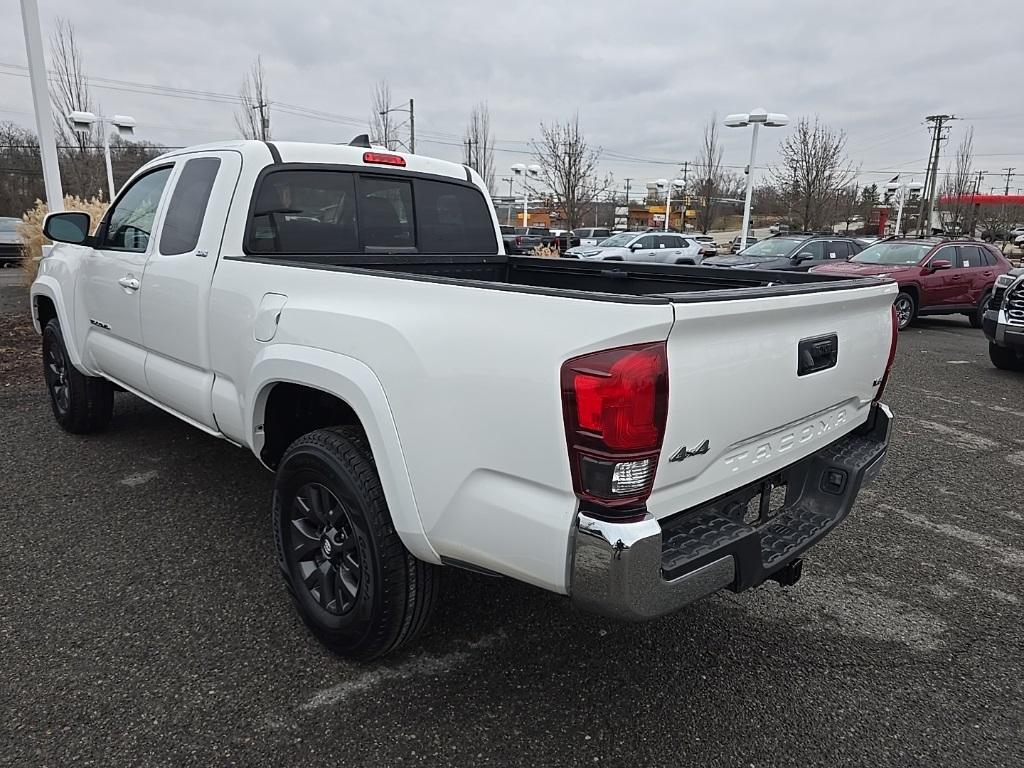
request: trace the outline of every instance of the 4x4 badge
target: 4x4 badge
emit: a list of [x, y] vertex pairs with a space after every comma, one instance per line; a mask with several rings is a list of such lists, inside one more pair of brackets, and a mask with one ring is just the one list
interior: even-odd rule
[[681, 447], [669, 460], [671, 462], [679, 462], [683, 461], [687, 458], [709, 453], [710, 444], [708, 439], [706, 439], [693, 450], [688, 450], [685, 446]]

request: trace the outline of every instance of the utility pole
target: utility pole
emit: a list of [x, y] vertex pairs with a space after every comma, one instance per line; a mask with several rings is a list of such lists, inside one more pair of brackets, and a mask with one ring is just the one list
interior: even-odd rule
[[941, 143], [945, 138], [942, 133], [944, 123], [957, 119], [952, 115], [943, 114], [926, 116], [926, 121], [932, 124], [932, 139], [924, 190], [919, 207], [918, 230], [919, 235], [927, 235], [931, 233], [931, 218], [934, 207], [934, 198], [937, 191], [937, 182], [939, 158]]
[[410, 153], [415, 154], [415, 129], [414, 106], [414, 99], [410, 98], [409, 101], [410, 129]]
[[42, 166], [48, 212], [63, 212], [63, 195], [54, 130], [47, 84], [47, 74], [37, 4], [36, 0], [20, 0], [32, 95]]
[[970, 237], [974, 237], [976, 229], [979, 204], [974, 201], [979, 192], [981, 183], [984, 175], [988, 173], [986, 170], [978, 170], [975, 183], [972, 193], [971, 202], [971, 220], [969, 232]]
[[1008, 167], [1000, 170], [1005, 171], [1006, 178], [1006, 182], [1004, 191], [1004, 195], [1009, 195], [1010, 181], [1013, 175], [1014, 167]]
[[[1009, 192], [1010, 180], [1013, 175], [1014, 167], [1008, 167], [1000, 170], [1005, 171], [1006, 181], [1004, 192], [1004, 196], [1008, 196]], [[1004, 198], [1000, 212], [1000, 219], [1004, 229], [1009, 230], [1009, 223], [1006, 219], [1006, 202]]]
[[259, 111], [260, 117], [260, 140], [265, 141], [269, 140], [269, 128], [268, 121], [269, 117], [267, 111], [269, 104], [265, 101], [261, 101], [251, 107], [253, 109]]

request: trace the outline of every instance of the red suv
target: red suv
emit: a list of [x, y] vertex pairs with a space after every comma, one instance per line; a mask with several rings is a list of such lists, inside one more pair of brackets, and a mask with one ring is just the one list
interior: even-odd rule
[[930, 238], [911, 239], [893, 238], [874, 243], [847, 262], [814, 266], [809, 272], [861, 276], [889, 277], [898, 282], [900, 291], [894, 301], [900, 329], [904, 328], [918, 316], [941, 314], [966, 314], [973, 327], [981, 328], [983, 314], [997, 277], [1013, 267], [995, 247], [979, 241]]

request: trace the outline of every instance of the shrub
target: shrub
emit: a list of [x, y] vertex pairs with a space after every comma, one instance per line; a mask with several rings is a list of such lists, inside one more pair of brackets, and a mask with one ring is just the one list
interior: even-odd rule
[[[37, 200], [35, 206], [24, 214], [18, 228], [22, 241], [23, 258], [21, 263], [23, 282], [27, 286], [35, 279], [38, 267], [38, 262], [42, 254], [42, 246], [51, 243], [44, 236], [42, 230], [44, 220], [48, 210], [46, 205], [42, 200]], [[96, 197], [84, 199], [69, 195], [64, 198], [65, 211], [83, 211], [90, 214], [94, 232], [107, 207], [107, 203]]]
[[535, 246], [530, 253], [531, 256], [541, 258], [559, 258], [560, 256], [558, 249], [552, 246]]

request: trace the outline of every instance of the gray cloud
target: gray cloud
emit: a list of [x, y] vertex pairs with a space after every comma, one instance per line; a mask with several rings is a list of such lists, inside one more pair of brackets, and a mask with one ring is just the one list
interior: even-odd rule
[[[969, 117], [953, 126], [950, 145], [973, 124], [978, 167], [1024, 166], [1019, 81], [1024, 55], [1015, 36], [1024, 25], [1024, 5], [998, 0], [842, 4], [809, 0], [774, 3], [730, 0], [644, 3], [441, 0], [385, 4], [284, 2], [280, 0], [179, 0], [175, 2], [96, 0], [40, 0], [45, 35], [59, 14], [74, 22], [90, 75], [233, 94], [255, 54], [263, 55], [273, 100], [366, 121], [372, 82], [387, 77], [396, 99], [416, 98], [420, 150], [426, 153], [457, 160], [463, 127], [473, 103], [488, 100], [499, 149], [496, 160], [499, 173], [522, 156], [540, 123], [579, 112], [592, 142], [621, 155], [674, 162], [693, 158], [707, 117], [761, 106], [795, 116], [815, 115], [848, 133], [851, 159], [866, 170], [863, 179], [880, 181], [891, 169], [922, 170], [929, 146], [922, 118], [935, 110]], [[175, 146], [234, 136], [231, 104], [96, 88], [95, 98], [106, 110], [132, 114], [140, 121], [139, 136]], [[280, 138], [344, 142], [360, 130], [355, 124], [303, 117], [273, 109], [273, 131]], [[0, 117], [31, 125], [28, 80], [0, 73]], [[0, 25], [0, 62], [24, 64], [24, 46], [16, 6], [9, 4], [7, 24]], [[674, 173], [672, 165], [607, 158], [604, 166], [620, 180], [628, 176], [641, 181]], [[748, 132], [726, 130], [726, 164], [746, 163]], [[765, 132], [758, 164], [771, 162], [784, 129]]]

